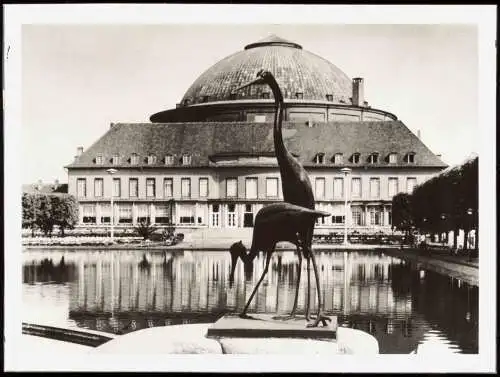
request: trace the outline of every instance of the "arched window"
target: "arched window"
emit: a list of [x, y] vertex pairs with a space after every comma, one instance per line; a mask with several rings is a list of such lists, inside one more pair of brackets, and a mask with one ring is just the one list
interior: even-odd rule
[[334, 163], [337, 164], [342, 164], [343, 162], [343, 154], [341, 153], [336, 153], [334, 156]]
[[405, 162], [411, 164], [415, 163], [415, 152], [409, 152], [405, 157]]
[[379, 154], [376, 152], [372, 153], [369, 157], [369, 162], [370, 164], [374, 164], [378, 163], [379, 159]]
[[355, 164], [359, 164], [360, 162], [360, 153], [357, 153], [357, 152], [352, 155], [352, 163]]
[[321, 152], [319, 153], [317, 153], [314, 159], [314, 162], [317, 164], [323, 164], [324, 162], [324, 156], [325, 154]]
[[148, 165], [151, 165], [156, 163], [156, 156], [151, 154], [147, 157], [147, 161]]
[[170, 154], [167, 154], [165, 157], [165, 165], [172, 165], [174, 161], [174, 156]]
[[182, 164], [185, 165], [190, 165], [191, 163], [191, 155], [189, 154], [184, 154], [182, 157]]

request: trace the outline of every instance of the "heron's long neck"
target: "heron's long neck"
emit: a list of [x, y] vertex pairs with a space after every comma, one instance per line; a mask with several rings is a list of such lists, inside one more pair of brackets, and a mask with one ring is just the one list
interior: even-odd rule
[[275, 80], [270, 80], [269, 85], [273, 93], [275, 100], [275, 115], [273, 131], [273, 135], [275, 152], [280, 168], [290, 165], [290, 162], [293, 157], [286, 147], [283, 140], [282, 131], [282, 127], [284, 107], [284, 101], [283, 96], [278, 84]]

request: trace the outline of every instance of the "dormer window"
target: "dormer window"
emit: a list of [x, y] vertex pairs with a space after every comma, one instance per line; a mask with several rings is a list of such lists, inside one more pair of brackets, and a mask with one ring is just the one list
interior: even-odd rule
[[103, 159], [102, 155], [97, 155], [95, 161], [97, 165], [101, 165], [103, 163]]
[[324, 162], [324, 155], [326, 154], [322, 153], [318, 153], [318, 155], [317, 153], [314, 159], [314, 162], [317, 164], [323, 164]]
[[174, 161], [173, 155], [169, 154], [168, 153], [165, 157], [165, 165], [172, 165]]
[[343, 162], [343, 154], [341, 153], [336, 153], [334, 156], [334, 163], [337, 164], [342, 164]]
[[139, 156], [137, 154], [134, 153], [131, 155], [130, 162], [132, 165], [137, 165], [139, 161]]
[[359, 164], [360, 160], [360, 153], [354, 153], [352, 156], [352, 163], [357, 164]]
[[345, 99], [341, 98], [340, 100], [339, 98], [339, 102], [343, 104], [345, 104]]
[[115, 166], [116, 165], [120, 164], [121, 160], [119, 155], [114, 155], [112, 158], [112, 162]]
[[190, 100], [189, 99], [185, 99], [183, 102], [183, 106], [188, 106], [190, 104]]
[[303, 99], [303, 93], [301, 92], [296, 92], [295, 96], [297, 100], [298, 99]]
[[369, 163], [374, 164], [378, 163], [378, 153], [374, 152], [376, 153], [372, 153], [369, 157]]
[[147, 161], [148, 165], [151, 165], [156, 163], [156, 156], [154, 155], [150, 155], [147, 157]]
[[389, 156], [389, 163], [391, 164], [395, 164], [397, 161], [397, 154], [395, 153], [390, 153]]
[[187, 154], [184, 154], [182, 157], [182, 164], [185, 165], [190, 165], [191, 163], [191, 155]]
[[201, 101], [202, 102], [208, 102], [209, 100], [209, 96], [205, 95], [206, 96], [202, 96]]
[[236, 93], [230, 93], [229, 98], [231, 100], [236, 100]]
[[415, 163], [415, 153], [413, 152], [408, 153], [405, 157], [405, 162], [408, 163], [412, 164]]
[[270, 97], [270, 93], [268, 92], [262, 92], [261, 94], [261, 98], [264, 99], [269, 99]]
[[333, 95], [331, 94], [326, 94], [326, 100], [330, 102], [333, 102]]

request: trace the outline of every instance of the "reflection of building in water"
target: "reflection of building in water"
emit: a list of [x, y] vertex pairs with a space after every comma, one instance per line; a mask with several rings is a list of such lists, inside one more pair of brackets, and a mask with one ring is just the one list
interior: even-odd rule
[[[147, 327], [187, 323], [213, 322], [225, 312], [242, 309], [264, 267], [263, 257], [255, 259], [255, 266], [251, 280], [244, 282], [243, 264], [238, 265], [233, 288], [229, 288], [228, 279], [230, 259], [226, 252], [173, 253], [145, 253], [146, 263], [141, 252], [133, 251], [106, 252], [86, 251], [66, 253], [45, 253], [42, 259], [38, 253], [24, 252], [23, 280], [28, 289], [37, 289], [36, 283], [63, 283], [68, 286], [69, 318], [77, 322], [78, 326], [112, 332], [128, 332]], [[436, 336], [446, 344], [458, 346], [466, 352], [477, 352], [478, 289], [456, 280], [428, 271], [422, 279], [418, 270], [396, 259], [373, 253], [318, 252], [317, 257], [327, 312], [338, 316], [339, 325], [356, 328], [373, 334], [379, 342], [381, 353], [409, 353], [427, 336]], [[278, 252], [273, 259], [266, 281], [261, 287], [252, 307], [252, 311], [265, 312], [289, 312], [293, 303], [298, 262], [293, 252]], [[304, 262], [299, 310], [304, 310], [306, 275]], [[58, 263], [63, 254], [66, 258], [63, 266]], [[311, 295], [315, 298], [314, 280]], [[44, 261], [49, 254], [53, 262]]]
[[[166, 263], [162, 253], [145, 253], [149, 265], [141, 266], [142, 254], [116, 253], [92, 253], [77, 259], [78, 283], [72, 302], [72, 310], [103, 312], [154, 311], [206, 312], [242, 309], [264, 267], [264, 258], [256, 259], [252, 279], [245, 282], [242, 262], [238, 264], [234, 286], [230, 289], [227, 281], [230, 267], [230, 258], [226, 253], [200, 252], [194, 260], [173, 254]], [[317, 257], [325, 301], [325, 309], [329, 312], [348, 314], [353, 313], [369, 313], [400, 316], [411, 312], [411, 300], [403, 298], [398, 299], [394, 296], [390, 282], [391, 258], [371, 254], [351, 253], [331, 253], [323, 252]], [[288, 312], [293, 304], [298, 261], [293, 253], [283, 252], [276, 254], [266, 279], [254, 301], [251, 310], [261, 312]], [[307, 280], [304, 262], [299, 301], [299, 311], [304, 309]], [[314, 279], [311, 288], [312, 302], [316, 301]]]

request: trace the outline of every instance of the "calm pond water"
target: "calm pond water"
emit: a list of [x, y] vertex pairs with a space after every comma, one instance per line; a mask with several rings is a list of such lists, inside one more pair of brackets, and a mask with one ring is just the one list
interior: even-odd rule
[[[31, 250], [23, 252], [23, 322], [89, 329], [121, 334], [147, 327], [192, 323], [211, 323], [227, 312], [241, 311], [264, 267], [264, 260], [262, 256], [254, 261], [255, 267], [251, 279], [245, 281], [243, 265], [239, 263], [233, 287], [229, 283], [230, 255], [226, 252], [194, 252], [94, 251], [62, 251]], [[419, 347], [430, 346], [447, 352], [462, 353], [478, 353], [478, 287], [471, 286], [462, 281], [427, 270], [421, 270], [399, 259], [376, 252], [352, 252], [325, 251], [317, 253], [318, 266], [321, 272], [321, 283], [326, 313], [337, 316], [339, 325], [367, 331], [377, 338], [381, 353], [410, 353]], [[298, 265], [298, 260], [294, 252], [282, 251], [274, 256], [267, 278], [261, 286], [249, 312], [270, 313], [287, 313], [292, 309]], [[303, 268], [298, 310], [304, 312], [306, 277], [305, 262]], [[317, 297], [312, 283], [311, 295]]]

